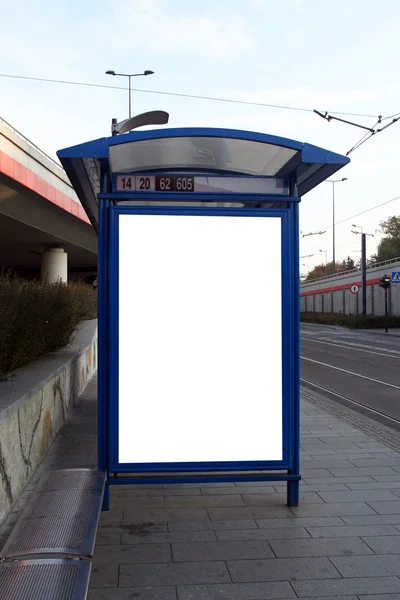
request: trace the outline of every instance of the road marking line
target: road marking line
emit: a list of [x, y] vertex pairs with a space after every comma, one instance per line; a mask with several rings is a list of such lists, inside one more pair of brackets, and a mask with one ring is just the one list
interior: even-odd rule
[[[307, 341], [339, 347], [351, 350], [355, 350], [359, 352], [364, 352], [392, 358], [400, 359], [400, 356], [390, 354], [386, 354], [369, 350], [364, 349], [359, 347], [360, 345], [355, 344], [351, 345], [346, 345], [323, 341], [310, 338], [306, 338], [300, 335], [300, 339]], [[385, 350], [388, 352], [398, 352], [395, 350], [387, 350], [383, 348], [377, 348], [380, 349]]]
[[301, 359], [327, 367], [355, 376], [381, 384], [390, 387], [400, 390], [400, 387], [389, 383], [383, 382], [379, 380], [356, 373], [335, 366], [302, 356], [300, 356]]

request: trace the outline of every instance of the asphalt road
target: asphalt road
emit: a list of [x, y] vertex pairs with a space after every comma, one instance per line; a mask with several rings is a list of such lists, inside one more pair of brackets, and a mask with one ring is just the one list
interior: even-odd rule
[[400, 426], [400, 335], [388, 334], [381, 332], [348, 330], [343, 328], [309, 324], [301, 324], [301, 372], [302, 384], [321, 393], [327, 390], [346, 398], [398, 421]]

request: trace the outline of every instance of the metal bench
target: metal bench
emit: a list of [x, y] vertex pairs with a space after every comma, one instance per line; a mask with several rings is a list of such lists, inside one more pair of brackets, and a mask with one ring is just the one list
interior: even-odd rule
[[67, 559], [43, 559], [37, 560], [16, 561], [11, 563], [0, 563], [0, 597], [9, 600], [85, 600], [87, 593], [92, 562]]
[[29, 501], [0, 554], [0, 597], [24, 599], [48, 598], [67, 600], [82, 600], [86, 597], [98, 523], [100, 516], [105, 484], [105, 474], [93, 469], [66, 469], [46, 473]]

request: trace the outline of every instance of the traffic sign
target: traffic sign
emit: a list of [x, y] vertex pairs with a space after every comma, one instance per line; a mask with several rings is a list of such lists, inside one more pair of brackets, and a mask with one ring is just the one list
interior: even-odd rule
[[352, 285], [350, 289], [351, 293], [356, 294], [359, 292], [359, 288], [356, 284]]
[[400, 285], [400, 271], [396, 272], [392, 272], [392, 283], [399, 283]]

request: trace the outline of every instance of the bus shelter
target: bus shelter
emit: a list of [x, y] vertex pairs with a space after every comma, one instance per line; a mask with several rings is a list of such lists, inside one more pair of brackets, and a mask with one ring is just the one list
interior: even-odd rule
[[266, 134], [235, 130], [199, 128], [182, 128], [134, 132], [87, 142], [57, 153], [99, 237], [98, 461], [99, 469], [107, 473], [104, 509], [109, 507], [109, 484], [245, 481], [287, 481], [287, 505], [298, 506], [300, 473], [299, 226], [300, 198], [349, 162], [348, 158], [311, 145]]

